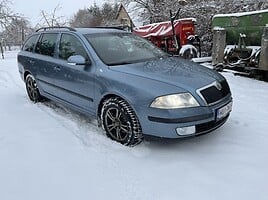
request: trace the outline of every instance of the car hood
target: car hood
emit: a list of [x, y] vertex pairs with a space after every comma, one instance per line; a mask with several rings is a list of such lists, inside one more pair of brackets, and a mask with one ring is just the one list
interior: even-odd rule
[[188, 90], [188, 91], [195, 90], [211, 83], [217, 80], [222, 80], [223, 78], [219, 73], [207, 68], [200, 65], [184, 59], [171, 57], [172, 58], [166, 58], [150, 61], [145, 62], [126, 65], [120, 65], [111, 67], [111, 70], [124, 73], [129, 74], [166, 83]]

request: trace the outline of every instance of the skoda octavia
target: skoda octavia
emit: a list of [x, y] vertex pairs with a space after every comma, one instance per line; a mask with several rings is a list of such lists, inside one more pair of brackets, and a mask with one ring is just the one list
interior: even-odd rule
[[55, 28], [43, 28], [38, 30], [27, 39], [18, 55], [18, 67], [22, 78], [25, 83], [28, 96], [34, 103], [44, 99], [50, 99], [97, 119], [105, 131], [108, 137], [123, 144], [132, 146], [141, 142], [144, 135], [148, 135], [166, 138], [180, 138], [199, 135], [212, 131], [225, 123], [232, 109], [232, 96], [226, 79], [219, 73], [189, 61], [171, 56], [162, 51], [146, 40], [127, 32], [113, 28], [85, 28], [77, 29], [66, 27], [59, 27]]

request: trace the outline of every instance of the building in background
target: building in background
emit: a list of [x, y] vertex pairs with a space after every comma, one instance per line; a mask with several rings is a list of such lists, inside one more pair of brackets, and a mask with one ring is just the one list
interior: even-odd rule
[[121, 27], [127, 31], [132, 31], [135, 26], [129, 14], [126, 9], [123, 5], [122, 3], [119, 8], [118, 13], [117, 13], [115, 21], [116, 21], [116, 25], [120, 27]]

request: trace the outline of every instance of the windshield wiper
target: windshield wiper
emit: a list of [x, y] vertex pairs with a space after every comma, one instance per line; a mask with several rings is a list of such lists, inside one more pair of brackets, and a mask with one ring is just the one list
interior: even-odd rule
[[133, 64], [133, 62], [129, 62], [123, 61], [125, 62], [120, 62], [107, 64], [108, 66], [112, 66], [121, 65]]

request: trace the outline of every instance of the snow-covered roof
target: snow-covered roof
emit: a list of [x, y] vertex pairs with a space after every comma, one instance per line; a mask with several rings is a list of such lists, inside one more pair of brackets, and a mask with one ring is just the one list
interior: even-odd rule
[[[178, 19], [174, 21], [175, 23], [181, 21], [189, 21], [187, 20], [194, 22], [198, 21], [195, 19], [197, 18], [181, 18], [179, 19]], [[150, 24], [150, 26], [154, 26], [161, 25], [166, 23], [170, 23], [170, 21], [164, 21], [162, 22], [158, 22]]]
[[220, 14], [214, 15], [214, 17], [212, 18], [219, 17], [229, 17], [227, 16], [232, 17], [239, 17], [249, 15], [259, 14], [264, 13], [268, 13], [268, 9], [264, 9], [266, 10], [253, 11], [247, 12], [234, 13], [226, 14]]
[[[166, 36], [171, 36], [173, 35], [171, 23], [170, 21], [163, 21], [165, 22], [161, 22], [149, 24], [142, 26], [136, 27], [134, 30], [135, 33], [143, 37], [147, 37]], [[175, 33], [177, 30], [178, 25], [179, 27], [180, 22], [186, 22], [192, 21], [190, 22], [194, 22], [197, 20], [194, 18], [184, 18], [176, 20], [174, 22]]]

